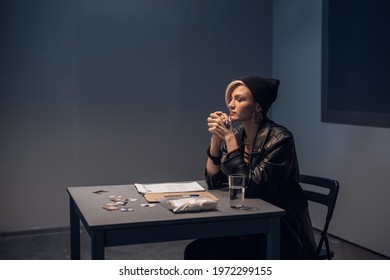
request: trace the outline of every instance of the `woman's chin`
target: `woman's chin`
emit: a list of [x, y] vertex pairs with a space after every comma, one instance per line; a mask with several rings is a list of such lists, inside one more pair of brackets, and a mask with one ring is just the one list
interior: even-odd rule
[[236, 115], [230, 115], [230, 119], [232, 122], [236, 122], [240, 120], [239, 119]]

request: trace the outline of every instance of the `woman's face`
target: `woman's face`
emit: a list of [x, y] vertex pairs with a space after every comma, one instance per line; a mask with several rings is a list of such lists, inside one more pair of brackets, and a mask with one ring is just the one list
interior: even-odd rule
[[238, 85], [240, 86], [236, 87], [232, 93], [232, 101], [228, 104], [228, 108], [230, 113], [230, 117], [232, 121], [237, 121], [241, 122], [251, 120], [254, 112], [259, 112], [261, 108], [258, 103], [254, 100], [253, 96], [250, 91], [247, 87], [243, 85]]

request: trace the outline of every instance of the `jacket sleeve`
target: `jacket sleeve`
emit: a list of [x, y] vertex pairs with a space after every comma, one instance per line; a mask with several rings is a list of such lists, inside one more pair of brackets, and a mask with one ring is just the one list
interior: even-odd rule
[[205, 170], [205, 180], [207, 184], [209, 189], [219, 189], [226, 186], [227, 182], [227, 176], [220, 170], [218, 173], [212, 176], [208, 176]]
[[[209, 189], [219, 189], [226, 186], [228, 179], [227, 181], [227, 177], [220, 169], [219, 172], [212, 176], [208, 176], [207, 173], [206, 168], [205, 170], [204, 177]], [[220, 151], [222, 155], [222, 161], [226, 154], [226, 147], [223, 146]]]
[[263, 148], [260, 152], [260, 154], [254, 155], [256, 158], [252, 168], [245, 164], [242, 154], [238, 151], [233, 151], [227, 155], [225, 160], [222, 164], [222, 169], [225, 174], [241, 173], [248, 175], [248, 182], [246, 192], [246, 196], [260, 196], [265, 191], [269, 192], [276, 191], [280, 191], [280, 186], [285, 186], [291, 172], [291, 170], [295, 156], [295, 151], [293, 138], [291, 134], [287, 132], [285, 132], [273, 137]]
[[223, 151], [224, 156], [222, 157], [221, 168], [218, 173], [211, 177], [207, 175], [205, 171], [206, 182], [210, 189], [214, 189], [224, 187], [228, 182], [228, 175], [233, 174], [247, 174], [247, 170], [245, 162], [241, 153], [238, 149], [234, 150], [229, 153], [226, 153], [226, 148], [224, 148]]

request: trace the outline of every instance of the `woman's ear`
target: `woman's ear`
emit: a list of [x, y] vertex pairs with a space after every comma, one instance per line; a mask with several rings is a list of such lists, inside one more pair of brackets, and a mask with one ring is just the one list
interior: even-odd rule
[[262, 111], [262, 109], [259, 103], [256, 103], [256, 112], [258, 113]]

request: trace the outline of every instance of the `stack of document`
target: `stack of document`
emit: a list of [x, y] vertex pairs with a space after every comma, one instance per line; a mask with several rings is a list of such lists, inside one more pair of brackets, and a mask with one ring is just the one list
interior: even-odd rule
[[181, 182], [177, 183], [173, 183], [151, 184], [141, 184], [135, 183], [135, 187], [137, 188], [138, 192], [143, 194], [152, 193], [171, 193], [192, 192], [205, 191], [205, 190], [199, 183], [195, 182]]
[[207, 197], [215, 201], [219, 200], [214, 195], [207, 191], [197, 182], [177, 182], [173, 183], [169, 183], [149, 184], [142, 184], [136, 183], [134, 184], [138, 192], [143, 194], [144, 198], [149, 202], [158, 202], [162, 199], [168, 198], [193, 197], [201, 197], [203, 198]]

